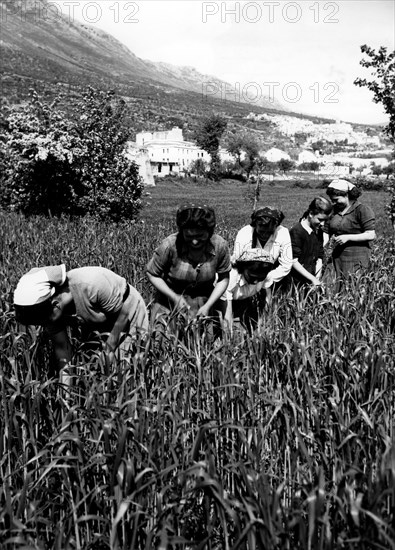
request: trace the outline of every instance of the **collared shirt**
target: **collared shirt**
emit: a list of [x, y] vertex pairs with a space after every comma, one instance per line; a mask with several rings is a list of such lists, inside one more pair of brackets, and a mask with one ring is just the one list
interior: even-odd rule
[[205, 260], [201, 263], [194, 265], [188, 258], [187, 249], [184, 245], [179, 253], [176, 244], [177, 238], [177, 234], [173, 234], [166, 238], [157, 248], [147, 266], [147, 272], [156, 277], [161, 277], [176, 294], [185, 294], [193, 297], [202, 296], [208, 297], [212, 292], [217, 274], [221, 274], [228, 273], [231, 268], [229, 247], [224, 239], [216, 234], [212, 235], [205, 250]]
[[[271, 261], [278, 264], [273, 270], [269, 272], [263, 284], [263, 288], [269, 288], [273, 283], [281, 281], [291, 270], [293, 261], [291, 239], [288, 229], [281, 225], [279, 225], [262, 248], [258, 238], [256, 248], [261, 248], [270, 255]], [[253, 234], [254, 228], [248, 224], [240, 230], [235, 238], [234, 251], [231, 259], [235, 262], [246, 249], [252, 248]]]
[[230, 279], [228, 287], [225, 296], [227, 300], [240, 300], [248, 298], [253, 296], [259, 293], [264, 287], [264, 281], [254, 284], [247, 283], [247, 282], [244, 276], [238, 272], [237, 268], [233, 268], [230, 273]]
[[[316, 275], [317, 271], [322, 267], [322, 260], [324, 255], [323, 242], [323, 235], [320, 229], [316, 234], [306, 220], [304, 219], [292, 227], [290, 231], [293, 255], [293, 264], [297, 261], [311, 274]], [[305, 281], [305, 277], [304, 277], [294, 270], [292, 270], [292, 275], [295, 279]]]

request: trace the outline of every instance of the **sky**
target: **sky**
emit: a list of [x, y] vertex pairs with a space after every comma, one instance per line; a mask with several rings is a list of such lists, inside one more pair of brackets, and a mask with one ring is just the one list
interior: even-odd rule
[[360, 60], [364, 57], [360, 50], [362, 43], [377, 49], [383, 45], [390, 51], [395, 50], [395, 3], [391, 0], [284, 1], [280, 0], [247, 1], [153, 0], [128, 1], [120, 0], [57, 0], [50, 3], [57, 4], [69, 18], [98, 27], [113, 35], [140, 58], [194, 67], [204, 75], [213, 75], [229, 83], [237, 90], [233, 96], [227, 87], [213, 87], [208, 77], [205, 92], [219, 98], [240, 100], [245, 97], [255, 100], [262, 96], [272, 97], [291, 111], [368, 124], [385, 123], [388, 119], [382, 107], [372, 101], [373, 95], [368, 89], [356, 87], [353, 83], [356, 77], [370, 78], [369, 70], [360, 66]]

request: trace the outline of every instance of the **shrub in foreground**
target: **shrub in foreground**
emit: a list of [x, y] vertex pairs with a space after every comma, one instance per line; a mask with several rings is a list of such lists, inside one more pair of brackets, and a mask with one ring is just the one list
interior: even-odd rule
[[76, 104], [75, 112], [79, 114], [76, 120], [71, 120], [57, 107], [56, 102], [62, 100], [61, 95], [50, 105], [41, 100], [35, 91], [31, 91], [30, 101], [21, 107], [12, 107], [2, 125], [0, 159], [2, 174], [0, 181], [0, 204], [6, 209], [21, 212], [26, 215], [42, 214], [47, 215], [83, 215], [88, 213], [97, 218], [111, 220], [134, 219], [141, 207], [140, 197], [143, 188], [137, 165], [124, 156], [124, 147], [128, 136], [123, 124], [125, 105], [123, 101], [115, 98], [113, 93], [88, 88]]

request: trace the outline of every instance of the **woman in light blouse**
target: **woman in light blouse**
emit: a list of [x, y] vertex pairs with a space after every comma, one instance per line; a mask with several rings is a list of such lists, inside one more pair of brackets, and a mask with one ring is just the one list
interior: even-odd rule
[[254, 248], [262, 249], [269, 257], [273, 265], [273, 269], [269, 271], [263, 283], [263, 289], [269, 289], [275, 283], [280, 282], [283, 278], [287, 276], [291, 269], [293, 260], [291, 240], [289, 230], [280, 224], [284, 218], [284, 214], [279, 210], [269, 206], [259, 208], [252, 213], [250, 224], [242, 228], [238, 233], [235, 240], [232, 258], [232, 262], [235, 263], [245, 251]]

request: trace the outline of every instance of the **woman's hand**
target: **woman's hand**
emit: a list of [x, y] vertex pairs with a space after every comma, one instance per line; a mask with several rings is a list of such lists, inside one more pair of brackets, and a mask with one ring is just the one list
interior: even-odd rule
[[349, 235], [342, 234], [344, 235], [339, 235], [334, 237], [333, 240], [334, 245], [338, 246], [346, 244], [350, 239], [349, 240]]
[[205, 304], [199, 308], [196, 314], [196, 317], [208, 317], [210, 312], [210, 307], [207, 306], [207, 304]]
[[323, 282], [316, 277], [313, 277], [311, 281], [311, 285], [314, 287], [322, 286], [323, 284]]
[[178, 310], [190, 310], [190, 306], [184, 297], [185, 296], [179, 295], [175, 295], [174, 302], [175, 306], [177, 309]]

